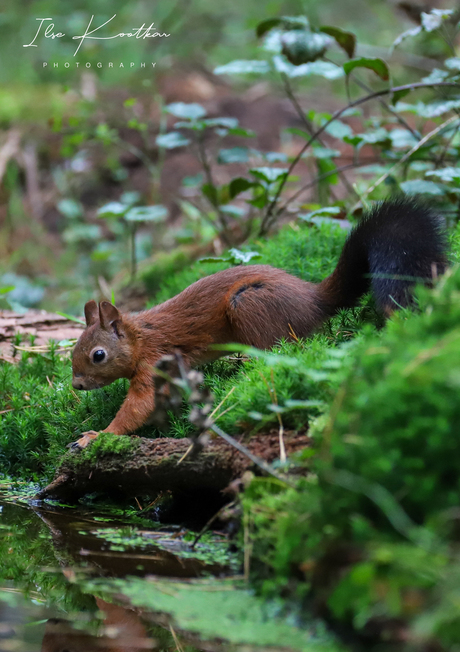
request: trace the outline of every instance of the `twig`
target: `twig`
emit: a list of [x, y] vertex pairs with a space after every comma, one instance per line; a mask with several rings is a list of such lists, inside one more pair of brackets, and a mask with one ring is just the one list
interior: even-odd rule
[[[367, 197], [377, 187], [396, 170], [396, 168], [410, 158], [410, 156], [423, 146], [429, 140], [435, 136], [447, 126], [460, 118], [456, 115], [450, 118], [441, 125], [437, 127], [427, 134], [410, 150], [403, 156], [385, 173], [370, 186], [363, 194], [363, 198]], [[352, 208], [351, 212], [353, 212], [362, 205], [362, 199]]]
[[213, 418], [215, 414], [218, 410], [223, 404], [231, 395], [235, 390], [236, 389], [236, 385], [234, 385], [222, 400], [214, 409], [211, 413], [210, 412], [209, 418]]
[[460, 83], [443, 81], [429, 83], [421, 82], [394, 87], [373, 92], [368, 95], [351, 102], [334, 112], [330, 119], [323, 123], [299, 151], [290, 164], [287, 173], [281, 181], [273, 199], [268, 207], [260, 228], [260, 235], [264, 235], [281, 213], [278, 211], [274, 216], [275, 207], [287, 181], [291, 175], [293, 170], [300, 160], [305, 152], [318, 137], [326, 130], [328, 126], [342, 115], [347, 110], [379, 97], [399, 92], [415, 90], [423, 88], [446, 87], [451, 87], [460, 88]]
[[[314, 132], [314, 126], [311, 121], [308, 120], [293, 91], [288, 77], [285, 73], [281, 73], [281, 75], [286, 93], [294, 107], [299, 117], [302, 121], [306, 129], [311, 136]], [[336, 168], [335, 172], [339, 175], [346, 188], [350, 194], [357, 193], [346, 177], [342, 170]], [[318, 137], [318, 141], [323, 146], [325, 146], [324, 141]], [[322, 180], [322, 175], [316, 178], [317, 183]]]
[[214, 423], [210, 428], [210, 429], [244, 455], [265, 472], [288, 486], [294, 488], [294, 484], [274, 471], [271, 466], [250, 452], [246, 447], [222, 430]]

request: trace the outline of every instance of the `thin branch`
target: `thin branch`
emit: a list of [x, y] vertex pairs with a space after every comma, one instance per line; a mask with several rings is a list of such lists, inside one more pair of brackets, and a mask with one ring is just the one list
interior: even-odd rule
[[[443, 130], [450, 124], [459, 119], [457, 115], [450, 118], [441, 125], [437, 127], [427, 134], [410, 150], [403, 156], [385, 173], [368, 188], [363, 195], [363, 199], [366, 197], [396, 170], [396, 168], [410, 158], [410, 156], [423, 146], [427, 142]], [[361, 199], [352, 209], [351, 213], [362, 205]]]
[[305, 152], [318, 137], [326, 130], [328, 126], [342, 115], [347, 110], [365, 103], [373, 99], [403, 91], [409, 91], [423, 88], [446, 87], [460, 88], [460, 84], [456, 82], [448, 82], [444, 81], [428, 83], [421, 82], [394, 87], [377, 91], [349, 103], [345, 106], [335, 112], [311, 137], [300, 150], [296, 156], [292, 161], [285, 176], [282, 180], [274, 197], [267, 209], [266, 213], [262, 221], [260, 232], [261, 235], [265, 234], [273, 223], [281, 213], [279, 211], [273, 216], [276, 205], [283, 190], [287, 180]]
[[258, 457], [252, 454], [246, 447], [229, 435], [219, 428], [216, 424], [211, 424], [210, 429], [245, 456], [265, 472], [285, 484], [291, 487], [295, 486], [292, 482], [281, 476], [272, 469], [270, 465]]
[[[312, 135], [314, 132], [314, 124], [307, 118], [294, 93], [288, 77], [285, 73], [281, 73], [281, 75], [286, 93], [309, 134]], [[357, 194], [355, 190], [344, 174], [336, 170], [348, 192], [352, 194]], [[318, 142], [324, 147], [325, 145], [324, 141], [318, 137]], [[319, 181], [320, 177], [318, 176], [316, 180]]]

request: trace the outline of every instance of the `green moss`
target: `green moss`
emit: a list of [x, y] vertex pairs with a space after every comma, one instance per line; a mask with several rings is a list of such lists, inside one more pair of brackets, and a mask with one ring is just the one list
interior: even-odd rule
[[90, 592], [110, 600], [113, 595], [119, 593], [127, 597], [134, 606], [169, 614], [178, 628], [197, 633], [204, 639], [223, 639], [231, 643], [260, 646], [270, 646], [302, 652], [337, 652], [343, 648], [326, 630], [323, 624], [308, 617], [308, 627], [303, 628], [292, 624], [292, 620], [282, 616], [279, 604], [268, 604], [253, 595], [244, 585], [229, 581], [223, 583], [215, 581], [196, 581], [185, 583], [162, 581], [157, 578], [152, 583], [135, 577], [124, 580], [101, 581], [87, 582], [86, 587]]
[[[450, 650], [460, 638], [460, 608], [457, 600], [460, 569], [457, 547], [459, 533], [454, 521], [460, 494], [460, 467], [457, 436], [460, 413], [458, 394], [460, 372], [460, 267], [446, 274], [433, 292], [421, 287], [418, 292], [421, 313], [399, 312], [379, 334], [370, 328], [346, 348], [335, 379], [341, 383], [327, 414], [319, 419], [312, 430], [314, 448], [303, 454], [312, 474], [298, 483], [297, 489], [284, 489], [269, 479], [255, 479], [244, 499], [255, 557], [272, 570], [263, 587], [268, 593], [282, 585], [296, 586], [301, 592], [307, 590], [314, 576], [316, 588], [337, 618], [352, 622], [357, 629], [364, 629], [372, 619], [402, 619], [412, 633], [426, 641], [435, 636]], [[321, 569], [329, 566], [324, 554], [347, 549], [356, 561], [346, 563], [321, 586]], [[292, 574], [304, 580], [292, 582]]]

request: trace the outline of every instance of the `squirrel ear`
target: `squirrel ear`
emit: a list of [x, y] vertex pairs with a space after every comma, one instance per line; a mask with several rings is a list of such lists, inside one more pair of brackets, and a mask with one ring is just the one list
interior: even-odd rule
[[99, 316], [98, 311], [98, 307], [95, 301], [91, 300], [86, 303], [84, 308], [84, 312], [86, 321], [86, 326], [88, 327], [95, 324], [98, 320]]
[[117, 336], [121, 337], [120, 336], [119, 326], [121, 322], [121, 315], [118, 309], [113, 305], [107, 301], [102, 301], [99, 305], [99, 318], [102, 329], [108, 330], [113, 329]]

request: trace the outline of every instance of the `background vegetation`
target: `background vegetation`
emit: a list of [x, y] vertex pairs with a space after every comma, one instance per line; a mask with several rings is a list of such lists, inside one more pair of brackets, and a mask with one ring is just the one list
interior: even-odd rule
[[[456, 8], [396, 6], [383, 2], [344, 3], [274, 2], [265, 5], [234, 2], [217, 10], [205, 1], [157, 5], [153, 21], [172, 36], [159, 42], [113, 41], [81, 48], [85, 70], [63, 67], [73, 56], [73, 42], [48, 39], [35, 49], [17, 47], [31, 40], [36, 10], [54, 17], [57, 27], [72, 34], [83, 30], [92, 11], [99, 23], [116, 13], [119, 30], [149, 21], [150, 9], [142, 2], [91, 5], [48, 1], [42, 6], [32, 2], [25, 18], [14, 3], [7, 4], [0, 27], [2, 59], [12, 64], [2, 67], [0, 174], [2, 180], [0, 218], [2, 305], [21, 311], [33, 305], [80, 315], [85, 299], [113, 296], [122, 307], [137, 308], [167, 299], [200, 277], [229, 265], [266, 261], [308, 280], [320, 280], [332, 270], [348, 229], [370, 202], [399, 193], [422, 195], [443, 215], [451, 240], [452, 268], [433, 290], [417, 290], [418, 310], [400, 312], [384, 325], [368, 296], [358, 308], [341, 312], [309, 341], [279, 344], [272, 352], [252, 352], [251, 361], [223, 360], [205, 368], [205, 379], [221, 406], [216, 422], [227, 432], [250, 434], [255, 428], [309, 429], [312, 445], [297, 458], [274, 466], [303, 476], [288, 486], [272, 479], [256, 478], [244, 495], [241, 540], [245, 570], [263, 595], [291, 600], [302, 609], [312, 608], [371, 649], [457, 650], [460, 637], [458, 526], [459, 471], [457, 457], [459, 358], [459, 210], [460, 88]], [[58, 457], [81, 430], [98, 429], [110, 420], [126, 391], [123, 381], [98, 392], [74, 394], [69, 386], [70, 362], [53, 346], [44, 357], [33, 353], [26, 341], [15, 340], [18, 365], [0, 365], [0, 463], [2, 473], [41, 482], [51, 477]], [[181, 414], [173, 416], [168, 434], [179, 437], [192, 433], [185, 405]], [[133, 68], [107, 68], [111, 60], [134, 62]], [[147, 73], [138, 63], [155, 58], [157, 65]], [[141, 432], [156, 437], [160, 432], [148, 429]]]

